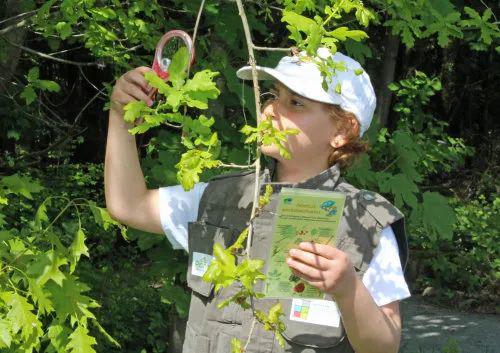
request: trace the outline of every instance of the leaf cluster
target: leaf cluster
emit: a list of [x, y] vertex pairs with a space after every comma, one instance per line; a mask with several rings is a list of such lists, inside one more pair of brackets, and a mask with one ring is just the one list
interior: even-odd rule
[[16, 197], [30, 199], [44, 189], [39, 182], [28, 177], [17, 174], [0, 178], [0, 222], [0, 325], [2, 329], [0, 337], [0, 348], [14, 352], [31, 352], [39, 349], [42, 344], [53, 352], [95, 352], [93, 347], [97, 341], [89, 333], [90, 324], [101, 332], [109, 341], [118, 346], [117, 342], [106, 333], [97, 320], [92, 310], [100, 306], [97, 302], [85, 294], [90, 288], [73, 273], [82, 256], [89, 257], [85, 231], [79, 221], [68, 242], [55, 225], [58, 219], [71, 207], [80, 215], [80, 208], [88, 208], [93, 215], [96, 223], [104, 227], [117, 223], [111, 219], [106, 211], [91, 202], [79, 203], [83, 200], [74, 200], [64, 199], [65, 205], [53, 219], [49, 220], [48, 211], [57, 197], [49, 197], [39, 207], [32, 221], [19, 228], [11, 227], [3, 218], [3, 208], [9, 205], [12, 199]]

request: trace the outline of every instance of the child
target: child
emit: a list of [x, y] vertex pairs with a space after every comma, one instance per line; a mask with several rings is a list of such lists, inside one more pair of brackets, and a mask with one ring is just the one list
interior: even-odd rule
[[[236, 337], [244, 342], [251, 332], [252, 338], [245, 352], [352, 352], [389, 353], [398, 351], [401, 332], [399, 301], [410, 296], [402, 271], [407, 259], [403, 215], [380, 195], [357, 189], [343, 181], [339, 174], [357, 156], [367, 148], [360, 138], [370, 125], [375, 107], [375, 96], [368, 76], [356, 61], [337, 52], [333, 57], [334, 61], [343, 61], [348, 68], [346, 72], [337, 71], [325, 91], [322, 86], [323, 79], [314, 62], [301, 61], [297, 56], [283, 58], [275, 69], [258, 67], [259, 79], [274, 79], [275, 85], [263, 106], [261, 118], [269, 117], [277, 129], [299, 129], [298, 135], [288, 137], [287, 147], [293, 158], [283, 159], [275, 146], [262, 146], [262, 153], [270, 159], [261, 178], [262, 184], [272, 183], [274, 191], [270, 202], [253, 222], [254, 235], [250, 255], [255, 258], [266, 258], [272, 234], [277, 195], [282, 186], [338, 191], [346, 194], [346, 202], [336, 246], [302, 243], [290, 251], [287, 262], [293, 273], [325, 293], [325, 300], [256, 300], [256, 309], [266, 310], [278, 301], [283, 305], [286, 344], [284, 349], [279, 346], [273, 336], [258, 324], [254, 325], [250, 310], [244, 311], [235, 304], [218, 310], [217, 303], [237, 292], [238, 286], [234, 285], [215, 293], [211, 284], [204, 282], [201, 278], [211, 257], [214, 241], [229, 246], [249, 220], [255, 179], [252, 172], [224, 175], [205, 183], [200, 183], [186, 193], [180, 185], [147, 191], [140, 167], [134, 139], [127, 131], [128, 126], [123, 120], [123, 106], [134, 99], [152, 103], [145, 93], [149, 89], [143, 75], [149, 68], [138, 68], [125, 74], [117, 81], [112, 96], [105, 166], [106, 203], [112, 216], [123, 223], [147, 231], [165, 234], [175, 248], [189, 251], [187, 282], [193, 291], [183, 353], [231, 352], [231, 338]], [[240, 78], [251, 79], [251, 67], [244, 67], [237, 72]], [[308, 314], [298, 318], [291, 314], [298, 308]], [[330, 55], [323, 50], [319, 55]]]

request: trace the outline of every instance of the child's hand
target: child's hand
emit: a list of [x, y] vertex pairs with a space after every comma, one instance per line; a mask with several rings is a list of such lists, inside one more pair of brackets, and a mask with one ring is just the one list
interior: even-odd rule
[[356, 279], [356, 274], [353, 266], [346, 253], [332, 246], [308, 242], [302, 242], [297, 249], [291, 249], [286, 261], [292, 272], [320, 290], [336, 297], [343, 296], [349, 293], [354, 287]]
[[151, 98], [147, 94], [151, 87], [149, 87], [148, 83], [144, 77], [144, 73], [153, 70], [147, 67], [138, 67], [123, 74], [116, 82], [111, 95], [111, 109], [119, 113], [123, 113], [123, 107], [130, 102], [133, 101], [143, 100], [147, 105], [151, 105], [153, 102]]

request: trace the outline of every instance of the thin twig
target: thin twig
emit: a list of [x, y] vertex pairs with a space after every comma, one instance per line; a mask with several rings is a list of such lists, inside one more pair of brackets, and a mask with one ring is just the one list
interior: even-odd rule
[[83, 46], [79, 46], [77, 47], [71, 48], [47, 54], [48, 55], [53, 56], [65, 53], [76, 50], [83, 48], [85, 47]]
[[256, 317], [254, 315], [251, 325], [249, 334], [247, 338], [247, 340], [244, 347], [243, 352], [246, 352], [248, 346], [252, 336], [256, 321]]
[[104, 91], [100, 89], [88, 79], [83, 70], [81, 66], [78, 66], [80, 72], [85, 80], [97, 91], [105, 97], [107, 97], [107, 95]]
[[[243, 5], [241, 0], [236, 0], [240, 17], [241, 17], [245, 35], [248, 51], [250, 64], [252, 68], [252, 76], [255, 99], [256, 116], [257, 121], [261, 110], [260, 99], [260, 91], [258, 83], [258, 77], [256, 67], [256, 63], [253, 50], [253, 44], [249, 27]], [[258, 206], [258, 202], [260, 193], [260, 157], [261, 153], [259, 143], [256, 150], [255, 171], [255, 182], [253, 203], [250, 218], [250, 223], [246, 246], [246, 254], [247, 258], [250, 258], [250, 249], [252, 241], [253, 229], [251, 222], [255, 217]]]
[[199, 8], [195, 25], [193, 35], [192, 41], [193, 39], [193, 45], [194, 45], [196, 38], [198, 28], [201, 16], [204, 6], [205, 0], [202, 0], [202, 1]]
[[1, 24], [17, 19], [21, 18], [22, 17], [30, 15], [30, 17], [35, 14], [38, 10], [34, 10], [27, 12], [15, 15], [15, 16], [10, 17], [6, 19], [1, 20], [0, 23]]
[[27, 20], [26, 19], [12, 25], [6, 27], [0, 30], [0, 36], [2, 36], [13, 30], [17, 29], [26, 25], [27, 24]]
[[264, 51], [271, 51], [286, 52], [290, 52], [294, 49], [292, 47], [288, 48], [284, 48], [268, 47], [257, 46], [253, 45], [253, 49], [255, 50]]
[[486, 3], [482, 0], [480, 0], [480, 1], [486, 8], [491, 10], [492, 12], [493, 18], [494, 18], [496, 22], [498, 22], [497, 18], [495, 14]]
[[79, 122], [83, 113], [94, 100], [99, 96], [100, 92], [97, 92], [85, 105], [80, 111], [75, 118], [73, 122], [72, 127], [75, 127]]
[[[192, 42], [193, 47], [192, 50], [195, 50], [195, 42], [198, 29], [201, 16], [204, 6], [205, 0], [202, 0], [199, 8], [195, 25], [193, 33]], [[186, 79], [189, 79], [191, 64], [191, 58], [189, 58], [189, 60]], [[185, 104], [183, 111], [183, 115], [185, 116], [187, 111], [187, 107]]]
[[46, 54], [21, 45], [19, 44], [13, 43], [4, 37], [2, 35], [2, 37], [5, 41], [11, 45], [19, 48], [23, 50], [32, 54], [34, 54], [43, 58], [47, 59], [66, 64], [74, 65], [79, 66], [96, 66], [102, 69], [106, 65], [102, 62], [79, 62], [63, 59]]
[[227, 164], [223, 163], [220, 163], [220, 166], [223, 167], [227, 168], [244, 169], [250, 169], [255, 167], [255, 161], [253, 164], [245, 165], [240, 165], [232, 163]]

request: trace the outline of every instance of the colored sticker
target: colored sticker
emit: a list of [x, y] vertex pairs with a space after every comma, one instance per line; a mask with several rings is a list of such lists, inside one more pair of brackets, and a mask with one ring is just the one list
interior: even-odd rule
[[192, 265], [191, 274], [197, 276], [203, 276], [207, 270], [213, 258], [214, 257], [210, 255], [197, 252], [193, 252]]
[[340, 314], [335, 301], [314, 299], [309, 300], [296, 298], [293, 297], [290, 315], [290, 320], [313, 324], [335, 327], [339, 327], [340, 323]]

